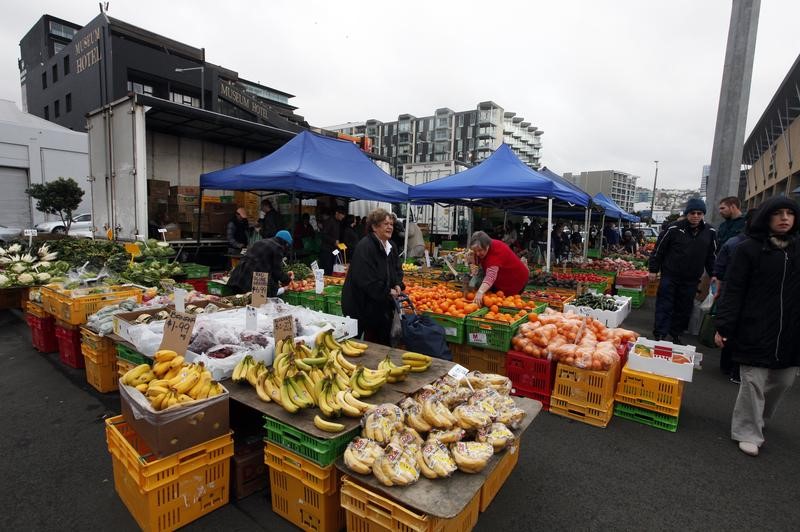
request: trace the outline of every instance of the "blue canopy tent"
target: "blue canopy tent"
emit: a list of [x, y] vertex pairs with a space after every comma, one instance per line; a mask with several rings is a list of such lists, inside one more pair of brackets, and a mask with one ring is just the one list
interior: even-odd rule
[[200, 175], [201, 194], [203, 189], [253, 191], [288, 191], [303, 195], [329, 195], [347, 198], [398, 203], [408, 201], [409, 186], [384, 172], [350, 141], [327, 137], [304, 131], [271, 154], [255, 161]]
[[622, 220], [634, 222], [639, 221], [639, 217], [628, 213], [621, 208], [616, 202], [599, 192], [594, 198], [594, 202], [604, 208], [607, 213]]
[[[532, 169], [523, 163], [506, 144], [501, 144], [489, 158], [473, 168], [411, 188], [409, 193], [412, 202], [428, 201], [455, 204], [480, 205], [500, 207], [506, 210], [523, 209], [530, 207], [531, 201], [537, 199], [548, 199], [548, 223], [552, 224], [553, 199], [558, 200], [570, 206], [577, 205], [588, 209], [591, 203], [591, 197], [580, 189], [560, 178], [556, 180]], [[546, 269], [550, 268], [550, 234], [548, 230]]]

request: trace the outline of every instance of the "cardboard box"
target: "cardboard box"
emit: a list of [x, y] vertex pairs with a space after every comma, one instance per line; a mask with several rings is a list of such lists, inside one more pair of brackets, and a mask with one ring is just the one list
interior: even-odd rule
[[640, 337], [634, 344], [628, 355], [627, 367], [630, 369], [678, 379], [687, 382], [692, 382], [694, 366], [699, 366], [702, 359], [702, 354], [696, 353], [695, 346], [679, 345], [664, 341], [654, 341]]
[[597, 320], [604, 324], [606, 327], [613, 328], [619, 327], [620, 325], [629, 314], [631, 309], [631, 298], [624, 296], [612, 296], [617, 302], [618, 306], [616, 311], [593, 309], [587, 307], [568, 304], [564, 304], [564, 312], [573, 312], [577, 314], [588, 316]]
[[161, 180], [149, 179], [147, 181], [148, 193], [148, 197], [160, 197], [166, 200], [170, 192], [170, 182], [165, 180]]
[[[160, 458], [176, 453], [212, 439], [229, 433], [229, 395], [227, 391], [222, 395], [207, 400], [207, 405], [198, 404], [187, 408], [186, 415], [182, 415], [176, 410], [169, 411], [163, 422], [159, 420], [158, 424], [154, 424], [140, 413], [140, 406], [130, 399], [129, 394], [141, 393], [132, 388], [120, 384], [121, 409], [123, 418], [146, 443], [155, 457]], [[148, 417], [160, 417], [160, 413], [151, 413]]]
[[200, 186], [171, 186], [169, 190], [170, 196], [184, 195], [195, 196], [199, 196], [200, 192]]
[[227, 233], [227, 226], [232, 217], [226, 213], [204, 213], [201, 218], [200, 224], [200, 228], [202, 232], [221, 234], [223, 235]]
[[261, 440], [258, 445], [250, 445], [238, 447], [232, 459], [231, 468], [232, 473], [231, 484], [232, 494], [236, 500], [240, 500], [269, 486], [269, 476], [266, 464], [264, 462], [264, 444]]

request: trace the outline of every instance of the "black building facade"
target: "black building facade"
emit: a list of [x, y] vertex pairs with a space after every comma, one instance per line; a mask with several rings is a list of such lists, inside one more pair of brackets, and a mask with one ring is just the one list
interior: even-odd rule
[[32, 114], [77, 131], [84, 131], [86, 113], [134, 92], [271, 126], [292, 132], [308, 129], [308, 125], [289, 102], [293, 95], [240, 78], [237, 72], [205, 61], [205, 50], [187, 45], [102, 14], [83, 26], [48, 15], [42, 16], [20, 41], [20, 69], [23, 109]]

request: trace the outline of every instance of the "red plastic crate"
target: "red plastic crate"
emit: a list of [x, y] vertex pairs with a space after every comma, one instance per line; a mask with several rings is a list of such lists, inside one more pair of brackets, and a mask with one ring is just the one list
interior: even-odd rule
[[55, 329], [55, 335], [58, 340], [59, 359], [65, 364], [76, 369], [82, 369], [85, 367], [83, 354], [81, 348], [81, 334], [80, 329], [68, 329], [56, 324]]
[[180, 282], [191, 285], [195, 291], [202, 293], [207, 294], [208, 287], [208, 283], [209, 279], [208, 278], [198, 279], [193, 279], [189, 278], [191, 279], [186, 279]]
[[527, 397], [541, 401], [545, 410], [549, 409], [555, 374], [555, 362], [550, 360], [538, 358], [513, 350], [506, 353], [506, 376], [512, 380], [512, 394]]
[[58, 351], [58, 342], [55, 333], [55, 323], [53, 317], [38, 317], [31, 314], [26, 314], [26, 321], [31, 331], [33, 348], [42, 353], [49, 353]]

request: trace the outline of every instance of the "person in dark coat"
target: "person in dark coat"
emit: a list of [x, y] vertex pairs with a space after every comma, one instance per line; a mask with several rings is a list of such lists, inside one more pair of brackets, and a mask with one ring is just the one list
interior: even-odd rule
[[743, 232], [745, 228], [746, 221], [740, 209], [740, 202], [737, 197], [731, 196], [721, 199], [719, 205], [719, 213], [725, 219], [720, 225], [718, 231], [718, 244], [720, 247], [729, 239]]
[[725, 286], [717, 308], [715, 342], [721, 347], [729, 346], [732, 351], [732, 359], [740, 365], [741, 383], [732, 418], [731, 435], [745, 454], [756, 456], [764, 440], [764, 423], [772, 417], [780, 400], [795, 380], [800, 359], [800, 251], [797, 240], [799, 206], [793, 201], [784, 197], [773, 197], [761, 205], [752, 222], [748, 237], [738, 245], [725, 275]]
[[367, 216], [367, 226], [370, 230], [369, 234], [360, 240], [356, 246], [349, 266], [342, 293], [342, 313], [358, 321], [359, 335], [363, 333], [366, 340], [390, 346], [391, 336], [391, 327], [395, 309], [394, 299], [400, 294], [405, 287], [397, 248], [390, 242], [393, 228], [393, 219], [388, 211], [378, 208]]
[[274, 208], [270, 200], [264, 199], [261, 203], [261, 211], [259, 216], [258, 227], [260, 234], [262, 238], [272, 238], [280, 230], [284, 228], [282, 220], [279, 213]]
[[228, 255], [235, 255], [241, 254], [242, 249], [246, 248], [248, 244], [251, 231], [247, 217], [247, 214], [244, 208], [238, 208], [235, 212], [233, 218], [228, 222], [227, 229]]
[[261, 240], [253, 244], [241, 261], [231, 273], [228, 284], [237, 294], [246, 293], [252, 291], [252, 277], [254, 272], [265, 272], [269, 274], [267, 296], [272, 297], [279, 295], [284, 291], [278, 285], [287, 285], [293, 277], [293, 272], [284, 273], [282, 268], [285, 255], [290, 250], [293, 239], [289, 232], [285, 230], [281, 230], [272, 238]]
[[654, 334], [656, 340], [662, 340], [669, 334], [672, 338], [673, 343], [682, 344], [681, 334], [687, 329], [698, 284], [704, 269], [711, 277], [716, 255], [716, 232], [714, 228], [703, 221], [706, 210], [705, 202], [698, 198], [693, 198], [688, 201], [684, 211], [685, 219], [674, 224], [660, 234], [655, 249], [650, 258], [649, 264], [650, 280], [655, 281], [657, 273], [661, 271], [661, 280], [657, 295], [655, 315]]
[[347, 260], [351, 260], [359, 239], [355, 229], [356, 223], [354, 215], [347, 215], [342, 223], [341, 235], [341, 241], [345, 244]]
[[338, 245], [341, 240], [341, 223], [346, 215], [346, 209], [340, 206], [336, 208], [334, 215], [326, 218], [322, 220], [320, 232], [321, 238], [321, 242], [319, 254], [319, 267], [325, 271], [325, 275], [331, 275], [333, 271], [333, 267], [336, 261], [333, 251], [338, 249]]

